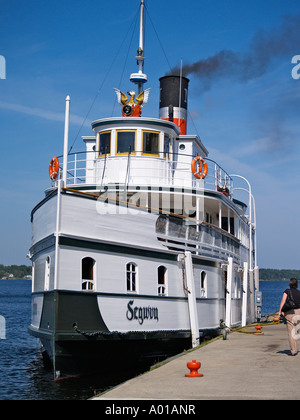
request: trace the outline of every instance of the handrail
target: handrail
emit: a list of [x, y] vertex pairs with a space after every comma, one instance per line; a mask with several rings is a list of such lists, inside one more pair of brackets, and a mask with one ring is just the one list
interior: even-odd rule
[[[165, 160], [165, 156], [161, 157], [156, 155], [167, 155], [182, 156], [187, 157], [192, 159], [198, 155], [192, 155], [184, 153], [172, 152], [156, 152], [158, 153], [152, 155], [147, 152], [141, 150], [139, 151], [135, 151], [135, 154], [141, 154], [141, 156], [136, 156], [142, 158], [147, 158], [151, 157], [156, 158], [164, 158]], [[116, 158], [117, 157], [123, 157], [128, 155], [126, 154], [112, 156], [109, 154], [104, 154], [100, 155], [100, 150], [94, 150], [92, 151], [82, 151], [70, 153], [69, 152], [68, 157], [71, 156], [83, 154], [93, 154], [97, 156], [97, 159], [103, 159], [106, 157]], [[204, 159], [217, 165], [228, 177], [228, 178], [232, 179], [228, 172], [223, 169], [217, 162], [207, 157]], [[63, 154], [56, 157], [60, 160], [63, 158]], [[130, 153], [128, 154], [131, 154], [131, 150]]]
[[[86, 184], [94, 184], [101, 186], [105, 183], [119, 182], [123, 183], [125, 178], [125, 184], [145, 184], [145, 178], [150, 185], [189, 186], [192, 188], [203, 188], [204, 184], [206, 188], [216, 190], [222, 192], [226, 195], [231, 197], [233, 190], [233, 179], [224, 169], [213, 160], [209, 158], [205, 158], [208, 164], [209, 170], [205, 180], [198, 180], [192, 175], [190, 163], [195, 156], [183, 153], [173, 152], [159, 152], [154, 155], [143, 155], [143, 151], [135, 151], [134, 155], [131, 153], [113, 156], [106, 154], [99, 156], [99, 150], [93, 151], [84, 151], [68, 154], [67, 181], [67, 185]], [[60, 162], [60, 173], [58, 178], [62, 177], [62, 154], [58, 158]], [[110, 179], [112, 175], [108, 175], [109, 171], [113, 174], [114, 180]], [[147, 160], [147, 170], [143, 166]], [[126, 159], [126, 165], [121, 165]], [[114, 163], [117, 159], [118, 166]], [[144, 171], [148, 171], [146, 175]]]

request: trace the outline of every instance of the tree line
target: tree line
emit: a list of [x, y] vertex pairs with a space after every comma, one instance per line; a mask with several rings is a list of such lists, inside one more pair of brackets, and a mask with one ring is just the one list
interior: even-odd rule
[[[6, 266], [2, 264], [0, 264], [0, 279], [5, 278], [11, 278], [20, 279], [24, 278], [24, 277], [32, 274], [32, 268], [31, 266], [21, 265], [14, 265]], [[12, 275], [13, 277], [10, 276]]]
[[259, 276], [260, 280], [271, 281], [289, 280], [289, 279], [293, 277], [299, 280], [300, 280], [300, 270], [284, 269], [267, 269], [261, 268], [259, 271]]

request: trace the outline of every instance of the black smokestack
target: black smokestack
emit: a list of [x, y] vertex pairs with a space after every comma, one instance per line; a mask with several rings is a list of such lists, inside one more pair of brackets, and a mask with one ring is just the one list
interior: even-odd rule
[[188, 87], [189, 79], [175, 75], [167, 75], [159, 79], [160, 83], [160, 97], [159, 114], [159, 118], [167, 120], [172, 121], [178, 126], [180, 130], [180, 134], [185, 135], [187, 130], [187, 111], [188, 91]]
[[[224, 78], [236, 80], [244, 82], [254, 79], [266, 73], [275, 59], [287, 58], [290, 61], [295, 54], [299, 53], [300, 43], [300, 14], [293, 16], [285, 16], [282, 21], [281, 25], [269, 32], [262, 30], [256, 33], [249, 45], [247, 51], [241, 52], [236, 52], [229, 50], [223, 50], [210, 57], [183, 66], [183, 75], [187, 76], [193, 74], [201, 80], [203, 90], [208, 90], [213, 82]], [[171, 70], [169, 74], [180, 74], [180, 68], [178, 67]]]

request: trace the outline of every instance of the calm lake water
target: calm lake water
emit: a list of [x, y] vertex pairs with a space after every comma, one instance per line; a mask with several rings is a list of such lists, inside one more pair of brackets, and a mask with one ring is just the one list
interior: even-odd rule
[[271, 314], [277, 312], [279, 308], [282, 297], [283, 292], [289, 287], [289, 281], [261, 281], [260, 284], [260, 289], [262, 292], [263, 296], [262, 315]]
[[[88, 399], [94, 395], [94, 391], [99, 392], [126, 379], [129, 374], [124, 372], [124, 378], [116, 377], [99, 377], [64, 381], [54, 384], [52, 371], [45, 368], [42, 360], [39, 341], [28, 334], [27, 328], [30, 323], [31, 313], [31, 282], [24, 280], [0, 280], [0, 316], [4, 317], [6, 322], [6, 339], [0, 339], [0, 400], [67, 400]], [[262, 314], [274, 313], [278, 310], [283, 291], [288, 287], [288, 282], [261, 282], [260, 288], [263, 293], [263, 301]], [[4, 336], [0, 330], [0, 338]]]

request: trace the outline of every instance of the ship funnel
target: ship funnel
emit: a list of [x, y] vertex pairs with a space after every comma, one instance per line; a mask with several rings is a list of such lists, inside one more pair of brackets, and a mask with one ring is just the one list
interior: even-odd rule
[[159, 114], [159, 118], [165, 120], [172, 121], [179, 127], [181, 136], [187, 133], [187, 111], [188, 89], [188, 84], [190, 80], [183, 76], [168, 75], [160, 78], [160, 97]]

